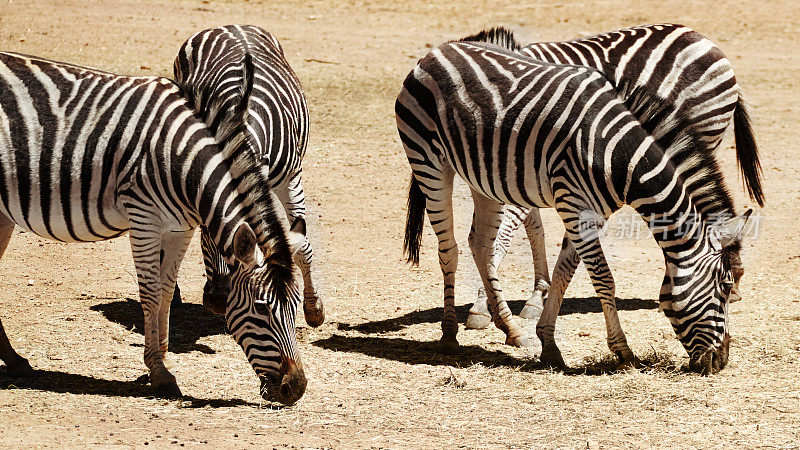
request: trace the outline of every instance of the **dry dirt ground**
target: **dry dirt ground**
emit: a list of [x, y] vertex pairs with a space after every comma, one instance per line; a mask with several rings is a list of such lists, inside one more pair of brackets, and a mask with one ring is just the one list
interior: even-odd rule
[[[306, 90], [312, 113], [312, 136], [305, 167], [312, 236], [328, 314], [325, 326], [309, 330], [299, 318], [300, 346], [309, 381], [306, 396], [293, 408], [261, 405], [257, 380], [240, 350], [224, 332], [222, 322], [200, 306], [203, 281], [199, 246], [194, 243], [180, 273], [186, 305], [174, 311], [172, 328], [175, 369], [186, 401], [152, 399], [147, 386], [134, 381], [146, 371], [142, 361], [142, 321], [127, 237], [92, 245], [54, 243], [17, 231], [2, 263], [0, 313], [15, 346], [38, 370], [33, 379], [13, 380], [0, 374], [0, 446], [183, 445], [303, 447], [651, 447], [796, 447], [800, 441], [800, 268], [798, 136], [800, 3], [796, 1], [640, 2], [588, 1], [577, 2], [333, 1], [42, 1], [0, 0], [0, 48], [131, 74], [171, 76], [172, 61], [182, 41], [200, 29], [228, 23], [258, 24], [278, 36]], [[634, 352], [650, 361], [642, 372], [608, 373], [603, 319], [583, 267], [569, 288], [557, 336], [568, 364], [584, 374], [554, 373], [537, 366], [538, 348], [515, 349], [505, 346], [499, 330], [461, 331], [462, 354], [445, 357], [436, 353], [441, 309], [441, 280], [433, 234], [427, 226], [420, 268], [406, 267], [400, 252], [409, 169], [394, 126], [393, 103], [403, 79], [427, 47], [498, 24], [509, 25], [526, 41], [561, 39], [639, 24], [667, 21], [684, 23], [712, 38], [729, 56], [750, 101], [763, 160], [768, 206], [761, 211], [760, 233], [746, 244], [743, 301], [733, 305], [731, 361], [721, 374], [704, 378], [680, 370], [687, 358], [655, 301], [663, 272], [661, 255], [651, 237], [608, 239], [604, 245], [615, 275], [622, 323]], [[478, 278], [465, 241], [472, 206], [463, 183], [456, 190], [461, 253], [456, 303], [467, 306], [475, 296]], [[529, 296], [532, 271], [528, 246], [519, 236], [502, 270], [507, 294], [516, 301]], [[720, 158], [740, 209], [746, 207], [729, 138]], [[553, 265], [562, 225], [547, 211], [548, 255]]]

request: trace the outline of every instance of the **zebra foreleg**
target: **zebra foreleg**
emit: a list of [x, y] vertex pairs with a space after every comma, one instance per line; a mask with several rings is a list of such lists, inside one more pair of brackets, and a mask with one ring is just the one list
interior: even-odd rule
[[567, 236], [563, 238], [561, 250], [554, 271], [552, 285], [549, 290], [543, 309], [536, 328], [536, 333], [542, 344], [541, 362], [547, 366], [559, 369], [566, 368], [562, 355], [555, 342], [554, 336], [556, 320], [562, 303], [566, 288], [571, 280], [580, 261], [578, 255]]
[[[134, 263], [136, 267], [139, 286], [140, 300], [143, 309], [145, 346], [144, 347], [144, 361], [150, 372], [150, 381], [157, 396], [167, 398], [177, 398], [181, 396], [175, 377], [169, 371], [164, 364], [161, 346], [160, 317], [162, 294], [165, 289], [162, 285], [159, 260], [161, 260], [162, 234], [158, 225], [133, 223], [130, 229], [130, 234]], [[165, 251], [165, 260], [167, 256]]]
[[547, 295], [548, 290], [550, 286], [550, 279], [545, 247], [545, 236], [541, 216], [539, 210], [535, 208], [529, 211], [528, 216], [524, 219], [524, 224], [531, 248], [534, 264], [535, 279], [534, 282], [534, 290], [531, 297], [527, 301], [525, 306], [519, 316], [526, 319], [537, 319], [541, 316], [543, 308], [543, 300]]
[[628, 345], [620, 323], [615, 302], [615, 284], [609, 267], [605, 259], [599, 238], [601, 229], [606, 219], [594, 213], [586, 215], [582, 214], [578, 217], [573, 216], [572, 220], [564, 219], [567, 226], [567, 234], [575, 249], [587, 268], [593, 285], [601, 303], [607, 328], [607, 343], [610, 350], [617, 355], [622, 365], [634, 364], [634, 356]]
[[279, 188], [275, 191], [284, 207], [293, 231], [302, 235], [302, 239], [293, 248], [295, 261], [300, 268], [303, 279], [304, 300], [303, 304], [304, 316], [307, 324], [312, 327], [318, 327], [324, 323], [325, 318], [324, 305], [318, 294], [312, 275], [312, 268], [313, 254], [311, 245], [306, 233], [305, 213], [306, 213], [305, 200], [300, 172], [298, 172], [287, 184], [285, 188]]
[[[17, 353], [13, 348], [6, 334], [1, 319], [0, 322], [0, 357], [6, 365], [7, 374], [12, 377], [23, 377], [32, 375], [33, 371], [28, 361]], [[15, 223], [0, 213], [0, 259], [5, 251], [13, 233]]]
[[473, 190], [472, 195], [474, 206], [473, 221], [469, 237], [469, 244], [477, 267], [482, 279], [483, 284], [488, 296], [488, 302], [495, 325], [506, 334], [506, 344], [516, 346], [527, 346], [529, 342], [524, 331], [515, 320], [504, 298], [497, 272], [497, 266], [502, 258], [495, 258], [495, 243], [503, 212], [503, 204], [488, 198]]
[[158, 314], [159, 346], [164, 364], [168, 369], [173, 366], [168, 356], [169, 336], [169, 323], [170, 309], [173, 298], [179, 267], [194, 233], [194, 229], [188, 231], [166, 232], [161, 239], [160, 263], [161, 302]]

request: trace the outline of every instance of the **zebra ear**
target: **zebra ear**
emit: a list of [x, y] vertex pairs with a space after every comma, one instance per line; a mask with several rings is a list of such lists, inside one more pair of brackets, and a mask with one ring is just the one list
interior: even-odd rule
[[292, 254], [296, 253], [301, 249], [304, 242], [306, 238], [306, 225], [305, 221], [303, 217], [297, 217], [293, 223], [288, 233], [288, 236], [290, 247]]
[[720, 242], [723, 248], [727, 247], [736, 242], [741, 240], [742, 234], [749, 219], [749, 218], [753, 211], [752, 209], [748, 209], [744, 214], [727, 220], [718, 227], [718, 234]]
[[233, 244], [234, 255], [237, 260], [246, 265], [250, 265], [254, 262], [256, 255], [257, 242], [255, 234], [249, 226], [245, 222], [239, 226], [234, 235]]

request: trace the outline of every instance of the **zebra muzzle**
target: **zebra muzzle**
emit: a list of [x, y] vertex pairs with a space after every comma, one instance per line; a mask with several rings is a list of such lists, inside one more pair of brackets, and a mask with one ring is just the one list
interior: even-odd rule
[[224, 315], [226, 310], [228, 296], [230, 292], [230, 285], [227, 279], [221, 281], [215, 278], [213, 281], [207, 281], [204, 287], [203, 298], [203, 306], [212, 312], [219, 315]]
[[297, 362], [287, 358], [283, 358], [280, 371], [277, 376], [261, 376], [261, 394], [264, 399], [268, 401], [276, 401], [287, 406], [294, 405], [303, 395], [307, 385], [307, 380], [304, 374], [302, 363], [298, 360]]
[[698, 373], [702, 375], [706, 375], [715, 374], [721, 371], [727, 365], [729, 354], [729, 348], [730, 336], [726, 333], [722, 342], [719, 346], [707, 350], [699, 356], [691, 359], [689, 365], [690, 370]]

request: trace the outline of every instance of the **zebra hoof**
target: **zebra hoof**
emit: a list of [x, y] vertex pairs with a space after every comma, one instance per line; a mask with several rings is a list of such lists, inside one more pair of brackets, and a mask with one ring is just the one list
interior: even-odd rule
[[22, 358], [20, 360], [12, 364], [7, 364], [7, 376], [14, 378], [20, 378], [29, 377], [33, 375], [33, 370], [29, 363], [26, 359]]
[[517, 347], [529, 347], [533, 345], [531, 339], [523, 335], [524, 336], [507, 336], [506, 341], [506, 345]]
[[487, 313], [474, 313], [470, 311], [469, 315], [466, 322], [465, 327], [468, 329], [484, 329], [488, 327], [492, 320], [490, 315]]
[[178, 399], [182, 397], [182, 394], [176, 382], [172, 381], [170, 382], [165, 382], [161, 384], [154, 387], [154, 393], [156, 397], [166, 399]]
[[526, 304], [520, 313], [519, 317], [526, 319], [533, 320], [537, 320], [541, 317], [542, 311], [542, 307], [536, 305], [532, 305]]
[[325, 319], [324, 304], [318, 299], [314, 302], [304, 303], [303, 307], [305, 319], [306, 323], [313, 328], [316, 328], [320, 326], [324, 323]]
[[565, 370], [567, 367], [564, 361], [560, 351], [557, 347], [548, 347], [543, 348], [540, 358], [541, 363], [546, 367], [558, 370]]
[[455, 336], [443, 336], [439, 342], [439, 349], [440, 353], [447, 355], [451, 355], [456, 353], [460, 350], [460, 346]]
[[615, 352], [620, 361], [617, 367], [617, 371], [637, 370], [642, 367], [641, 361], [638, 360], [630, 350], [624, 352]]
[[634, 371], [638, 371], [641, 365], [638, 361], [634, 360], [630, 360], [626, 361], [623, 361], [618, 364], [615, 371], [621, 372]]
[[211, 281], [207, 281], [204, 287], [202, 302], [204, 307], [215, 314], [220, 315], [224, 315], [227, 307], [227, 299], [230, 292], [230, 286], [226, 278], [221, 276]]

